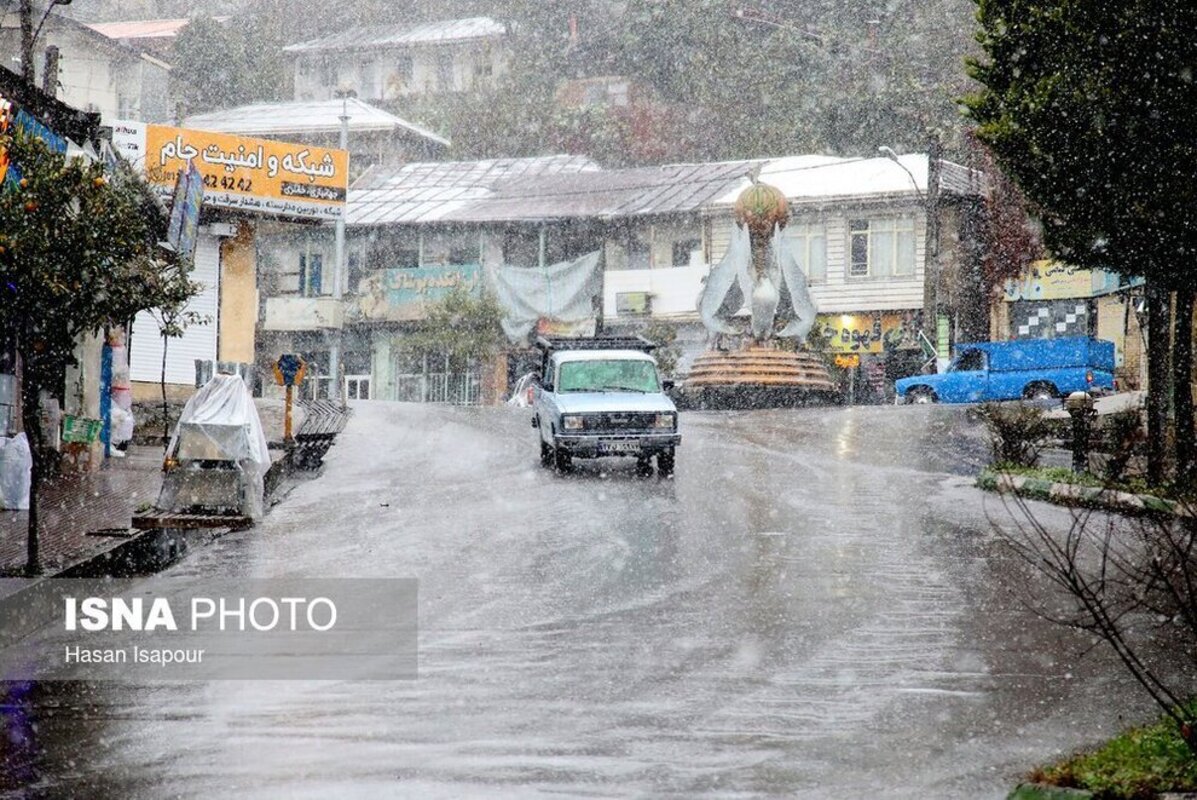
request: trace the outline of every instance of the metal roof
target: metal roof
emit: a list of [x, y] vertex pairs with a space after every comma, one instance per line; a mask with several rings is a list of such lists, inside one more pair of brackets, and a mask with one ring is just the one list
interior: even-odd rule
[[676, 164], [573, 174], [542, 176], [510, 182], [498, 187], [492, 195], [452, 213], [452, 220], [466, 222], [509, 221], [528, 221], [579, 218], [609, 219], [643, 215], [660, 215], [696, 212], [746, 178], [759, 160], [691, 164]]
[[413, 26], [408, 25], [367, 26], [354, 28], [324, 37], [289, 45], [282, 49], [288, 53], [301, 53], [325, 51], [375, 49], [412, 46], [446, 44], [476, 39], [502, 37], [506, 32], [505, 25], [489, 17], [484, 16], [425, 23]]
[[529, 158], [496, 159], [464, 162], [436, 162], [414, 163], [398, 167], [373, 167], [360, 177], [349, 190], [346, 211], [346, 224], [358, 226], [455, 221], [454, 213], [474, 202], [491, 196], [497, 187], [509, 180], [531, 176], [577, 173], [596, 174], [600, 167], [588, 158], [580, 156], [557, 155]]
[[[175, 18], [95, 23], [86, 23], [87, 27], [107, 37], [116, 39], [171, 38], [177, 36], [180, 30], [188, 25], [193, 20], [185, 18]], [[213, 17], [214, 21], [223, 23], [231, 18], [225, 16]]]
[[[798, 203], [908, 195], [920, 198], [925, 198], [928, 181], [928, 155], [918, 153], [899, 155], [897, 162], [887, 157], [863, 158], [843, 158], [824, 156], [797, 156], [769, 160], [762, 168], [759, 179], [776, 187], [790, 200]], [[978, 195], [984, 191], [983, 177], [978, 172], [954, 163], [941, 160], [940, 189], [946, 193], [964, 196]], [[749, 184], [745, 179], [713, 202], [720, 207], [734, 204], [740, 192]]]
[[184, 126], [195, 129], [251, 136], [266, 136], [335, 133], [340, 130], [342, 113], [347, 113], [350, 133], [358, 133], [401, 130], [445, 147], [450, 145], [449, 140], [424, 128], [355, 98], [344, 100], [340, 99], [253, 104], [191, 116], [184, 120]]
[[[814, 155], [780, 158], [603, 170], [586, 158], [574, 156], [468, 162], [411, 164], [400, 168], [376, 169], [366, 173], [349, 191], [346, 222], [356, 225], [529, 222], [575, 219], [613, 220], [622, 218], [698, 213], [732, 206], [756, 169], [761, 180], [777, 187], [794, 203], [917, 197], [921, 203], [926, 196], [927, 156], [923, 154], [900, 155], [898, 163], [888, 158], [861, 159]], [[949, 195], [976, 196], [984, 190], [983, 175], [951, 162], [941, 162], [941, 189]]]

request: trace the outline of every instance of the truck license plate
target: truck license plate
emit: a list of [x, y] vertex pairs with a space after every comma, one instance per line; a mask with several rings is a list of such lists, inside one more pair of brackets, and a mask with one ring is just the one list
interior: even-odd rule
[[600, 452], [613, 454], [620, 453], [637, 453], [641, 450], [638, 442], [630, 441], [613, 441], [611, 442], [600, 442]]

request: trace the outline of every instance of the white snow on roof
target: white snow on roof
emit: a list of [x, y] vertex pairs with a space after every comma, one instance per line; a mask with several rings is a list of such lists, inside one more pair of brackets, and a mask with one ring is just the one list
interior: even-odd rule
[[347, 115], [350, 133], [355, 133], [401, 130], [446, 147], [450, 144], [449, 140], [429, 130], [355, 98], [340, 99], [251, 104], [192, 116], [184, 120], [183, 126], [194, 129], [252, 136], [296, 135], [339, 132], [341, 125], [341, 115]]
[[[924, 154], [900, 155], [897, 162], [885, 157], [861, 159], [838, 158], [823, 156], [800, 156], [775, 159], [766, 163], [759, 176], [760, 181], [778, 188], [787, 198], [796, 200], [886, 194], [926, 194], [929, 158]], [[749, 182], [746, 178], [736, 187], [715, 201], [715, 205], [732, 205]]]
[[355, 28], [328, 36], [289, 45], [283, 48], [284, 52], [293, 53], [336, 50], [351, 50], [374, 49], [418, 45], [432, 45], [503, 36], [506, 32], [505, 25], [489, 17], [483, 16], [424, 23], [415, 26], [403, 25], [369, 26]]
[[349, 190], [346, 208], [346, 224], [351, 225], [374, 225], [439, 221], [471, 203], [491, 196], [497, 187], [508, 181], [531, 176], [582, 172], [598, 170], [598, 164], [583, 156], [556, 155], [527, 158], [493, 159], [463, 162], [423, 162], [394, 167], [375, 167], [365, 173]]

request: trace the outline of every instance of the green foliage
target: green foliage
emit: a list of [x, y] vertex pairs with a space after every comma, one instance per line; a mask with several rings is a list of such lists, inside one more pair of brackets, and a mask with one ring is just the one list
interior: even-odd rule
[[164, 236], [162, 215], [141, 180], [126, 170], [106, 177], [102, 165], [64, 157], [49, 150], [40, 140], [19, 134], [8, 142], [10, 156], [22, 174], [21, 185], [6, 185], [0, 192], [0, 329], [14, 332], [27, 372], [37, 379], [51, 378], [70, 361], [78, 336], [106, 326], [124, 324], [140, 311], [189, 296], [194, 288], [179, 268], [157, 257], [154, 244]]
[[195, 114], [246, 102], [250, 95], [248, 83], [250, 76], [243, 32], [238, 26], [227, 26], [208, 16], [198, 16], [180, 31], [174, 44], [172, 80], [185, 114]]
[[1053, 423], [1045, 417], [1043, 409], [1033, 405], [1019, 402], [1015, 403], [985, 403], [978, 407], [977, 413], [986, 427], [994, 463], [1024, 467], [1033, 467], [1037, 462], [1041, 451], [1053, 434]]
[[970, 62], [969, 72], [983, 88], [966, 99], [967, 112], [978, 124], [978, 134], [1040, 212], [1047, 245], [1058, 256], [1079, 266], [1102, 267], [1149, 277], [1174, 288], [1192, 275], [1191, 263], [1197, 252], [1197, 225], [1193, 224], [1197, 198], [1197, 150], [1191, 143], [1193, 108], [1197, 106], [1197, 88], [1192, 65], [1197, 62], [1197, 6], [1165, 0], [1101, 3], [1084, 0], [977, 0], [980, 42], [987, 60]]
[[476, 297], [463, 288], [457, 287], [450, 291], [444, 298], [428, 307], [426, 318], [417, 329], [400, 340], [400, 346], [404, 353], [413, 358], [428, 356], [439, 358], [448, 357], [451, 372], [465, 371], [471, 364], [489, 361], [497, 355], [504, 341], [501, 325], [502, 309], [497, 300], [488, 292]]
[[662, 376], [668, 378], [674, 378], [681, 355], [681, 350], [677, 342], [677, 331], [676, 327], [660, 320], [653, 320], [643, 330], [641, 335], [658, 345], [653, 353]]
[[[1093, 752], [1076, 755], [1056, 764], [1037, 770], [1031, 778], [1039, 782], [1093, 791], [1097, 800], [1136, 800], [1155, 797], [1164, 792], [1197, 792], [1197, 758], [1185, 743], [1172, 720], [1166, 719], [1155, 724], [1126, 731]], [[1197, 710], [1195, 706], [1188, 713], [1190, 719]]]

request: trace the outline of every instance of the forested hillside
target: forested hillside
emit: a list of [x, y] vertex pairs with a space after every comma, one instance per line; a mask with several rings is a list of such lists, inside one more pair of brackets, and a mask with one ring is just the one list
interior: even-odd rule
[[[962, 123], [954, 100], [968, 89], [962, 58], [972, 51], [975, 4], [970, 0], [767, 0], [736, 2], [725, 0], [455, 0], [371, 0], [339, 5], [305, 0], [189, 1], [181, 0], [107, 0], [70, 6], [75, 17], [105, 19], [202, 15], [178, 43], [175, 59], [180, 93], [188, 113], [255, 100], [288, 98], [291, 78], [280, 47], [357, 25], [402, 23], [482, 13], [508, 22], [515, 47], [512, 71], [497, 89], [426, 100], [397, 102], [392, 111], [451, 135], [458, 157], [525, 155], [562, 150], [586, 152], [609, 164], [744, 157], [803, 152], [871, 155], [881, 143], [902, 150], [924, 149], [932, 135], [944, 143], [949, 153], [963, 148]], [[649, 88], [655, 102], [628, 114], [604, 108], [567, 109], [554, 102], [555, 92], [565, 79], [621, 74]], [[229, 15], [234, 22], [218, 27], [203, 15]]]

